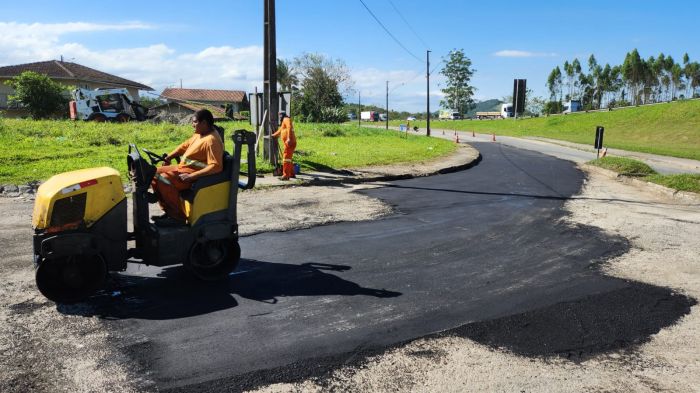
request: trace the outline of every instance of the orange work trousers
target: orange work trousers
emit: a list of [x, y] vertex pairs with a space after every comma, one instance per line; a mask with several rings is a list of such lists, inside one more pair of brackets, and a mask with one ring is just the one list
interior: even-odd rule
[[290, 178], [295, 177], [293, 161], [293, 155], [295, 148], [295, 146], [285, 144], [283, 154], [283, 177]]
[[157, 167], [157, 172], [152, 181], [152, 185], [154, 192], [158, 198], [159, 204], [168, 216], [179, 220], [186, 221], [186, 216], [180, 201], [180, 191], [186, 190], [191, 188], [193, 182], [182, 181], [178, 176], [183, 173], [192, 173], [197, 170], [185, 167], [180, 168], [176, 165]]

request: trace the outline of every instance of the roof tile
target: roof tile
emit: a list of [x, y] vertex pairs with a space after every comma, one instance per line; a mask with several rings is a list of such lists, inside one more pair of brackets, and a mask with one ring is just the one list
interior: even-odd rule
[[140, 90], [153, 91], [154, 89], [145, 85], [91, 68], [75, 63], [52, 60], [47, 61], [15, 65], [0, 67], [0, 77], [10, 78], [17, 76], [25, 71], [33, 71], [39, 73], [48, 75], [51, 79], [75, 79], [87, 81], [103, 83], [136, 88]]
[[242, 102], [246, 101], [246, 93], [243, 91], [223, 90], [202, 89], [167, 88], [161, 93], [161, 97], [176, 101], [210, 102], [227, 102], [231, 103], [238, 102]]

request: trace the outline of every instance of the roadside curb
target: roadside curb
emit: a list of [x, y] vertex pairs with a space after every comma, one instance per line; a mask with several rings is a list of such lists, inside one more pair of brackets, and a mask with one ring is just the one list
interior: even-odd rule
[[586, 171], [593, 172], [619, 181], [625, 184], [633, 185], [646, 188], [654, 192], [680, 201], [694, 203], [700, 203], [700, 195], [690, 192], [676, 190], [654, 183], [638, 179], [633, 177], [622, 175], [614, 171], [588, 164], [580, 164], [579, 167]]
[[[348, 170], [353, 175], [347, 174], [332, 174], [316, 172], [305, 175], [312, 178], [309, 179], [303, 179], [299, 182], [290, 184], [280, 184], [283, 186], [320, 186], [342, 184], [359, 184], [363, 183], [402, 180], [452, 173], [455, 172], [468, 169], [476, 165], [481, 161], [482, 157], [479, 151], [469, 145], [465, 144], [460, 146], [459, 150], [450, 157], [454, 162], [456, 156], [460, 161], [449, 165], [434, 168], [430, 170], [418, 171], [413, 173], [407, 172], [399, 172], [387, 170], [382, 168], [396, 168], [394, 166], [352, 169]], [[421, 166], [421, 163], [413, 163], [405, 165], [412, 167]], [[353, 171], [361, 173], [358, 176]], [[444, 160], [444, 157], [435, 160]]]

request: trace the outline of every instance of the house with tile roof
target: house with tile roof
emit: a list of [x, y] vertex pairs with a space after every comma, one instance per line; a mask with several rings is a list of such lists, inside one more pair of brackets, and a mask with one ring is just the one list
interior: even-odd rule
[[151, 91], [155, 90], [146, 85], [104, 72], [75, 63], [55, 60], [0, 67], [0, 110], [4, 110], [7, 116], [18, 116], [24, 114], [21, 108], [11, 107], [8, 102], [8, 96], [13, 94], [14, 90], [4, 82], [26, 71], [31, 71], [46, 75], [53, 80], [64, 85], [79, 87], [91, 90], [101, 88], [126, 88], [134, 99], [139, 98], [138, 90]]
[[247, 110], [249, 107], [247, 95], [244, 91], [230, 90], [200, 89], [174, 88], [166, 88], [161, 94], [161, 98], [165, 99], [169, 103], [184, 103], [198, 105], [208, 105], [218, 107], [224, 109], [227, 105], [231, 105], [231, 112], [236, 113]]

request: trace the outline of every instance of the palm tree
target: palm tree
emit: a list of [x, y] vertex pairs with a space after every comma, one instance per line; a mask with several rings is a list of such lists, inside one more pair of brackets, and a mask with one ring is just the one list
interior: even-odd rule
[[277, 81], [282, 91], [293, 91], [298, 89], [299, 80], [297, 75], [291, 66], [291, 63], [282, 59], [277, 59]]

